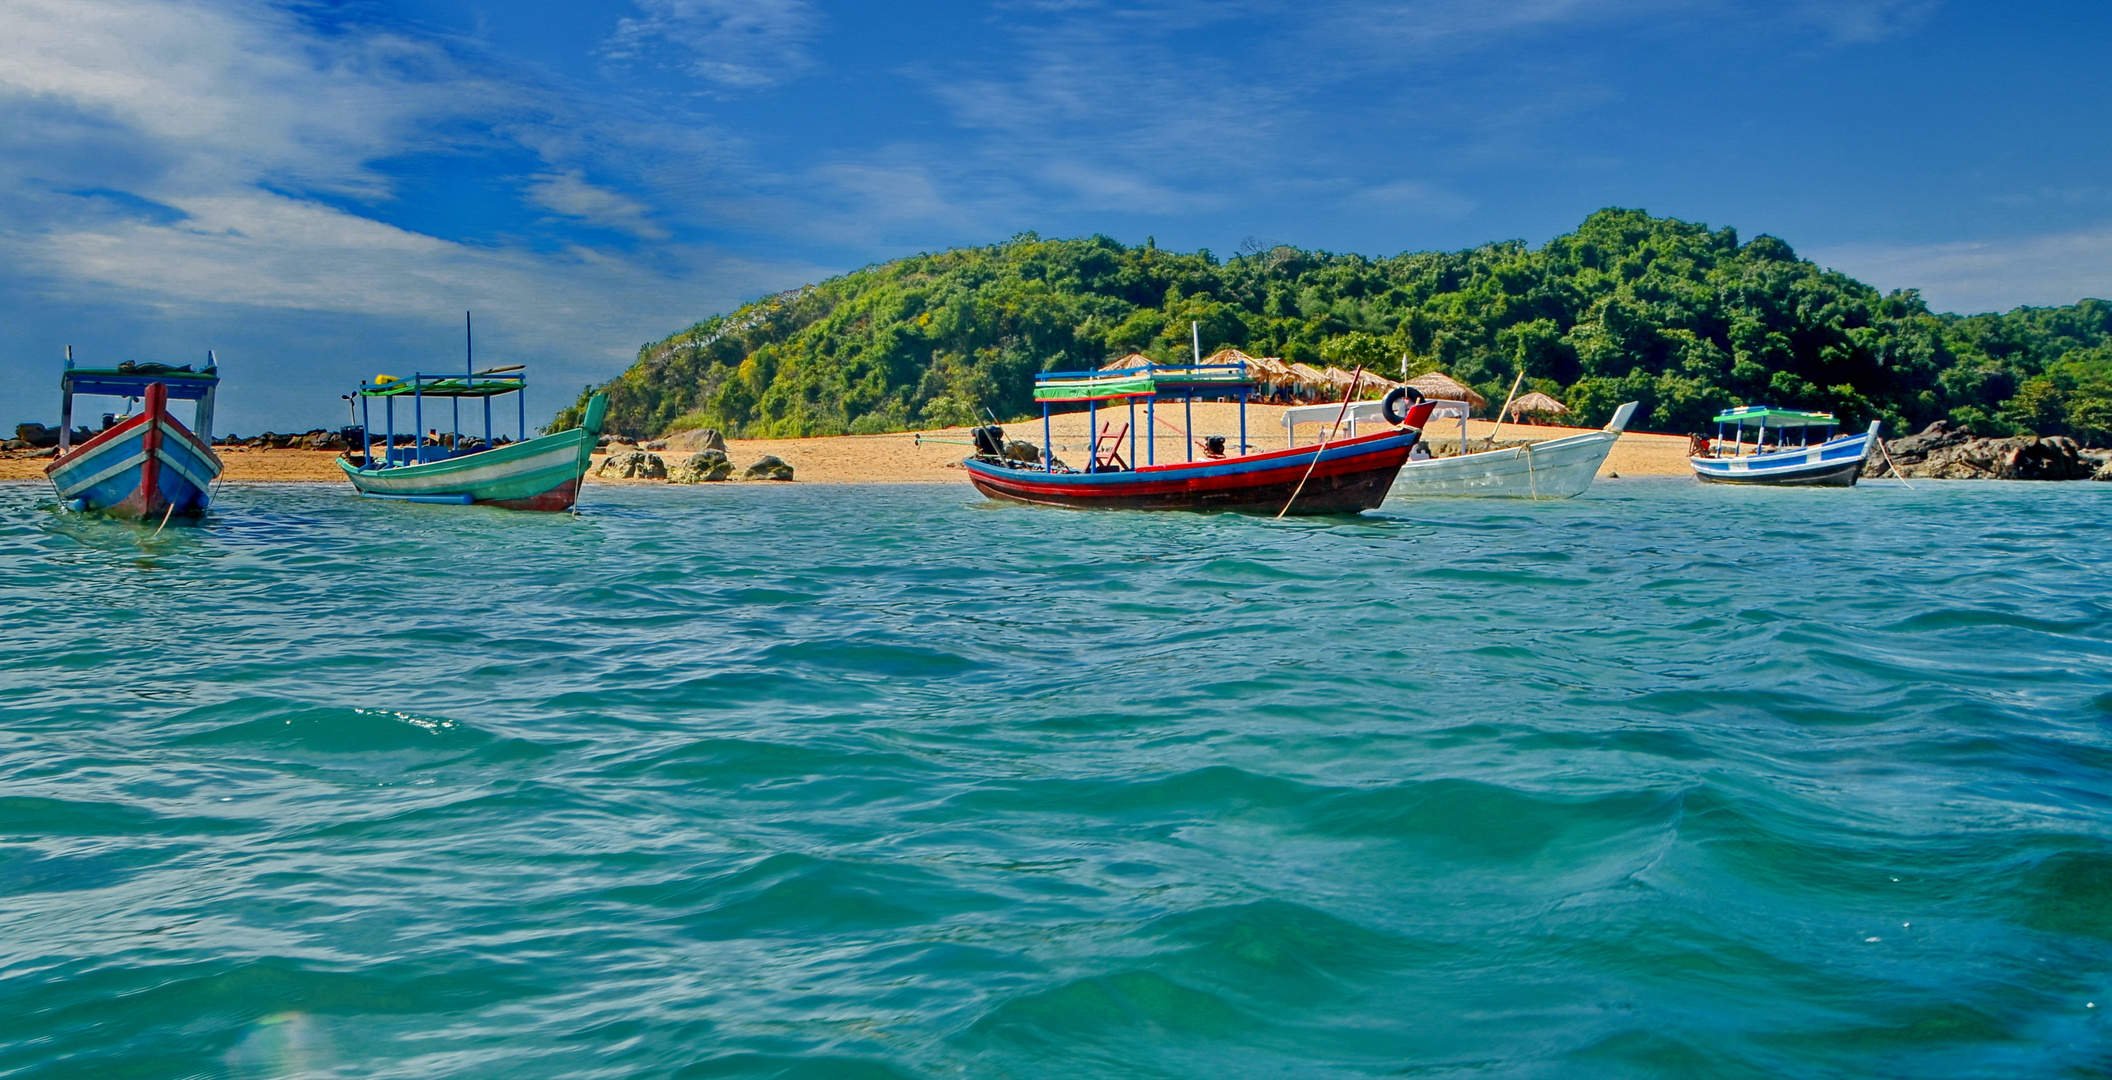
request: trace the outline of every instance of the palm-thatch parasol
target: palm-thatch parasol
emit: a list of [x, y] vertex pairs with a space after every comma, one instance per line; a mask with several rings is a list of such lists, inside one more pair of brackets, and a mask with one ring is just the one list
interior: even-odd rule
[[1549, 396], [1539, 392], [1532, 392], [1521, 396], [1513, 402], [1511, 413], [1514, 419], [1524, 414], [1543, 415], [1560, 415], [1570, 412], [1566, 406]]
[[1104, 364], [1099, 370], [1104, 371], [1112, 371], [1133, 369], [1154, 366], [1154, 361], [1140, 353], [1133, 352]]
[[1466, 401], [1474, 409], [1486, 408], [1487, 399], [1470, 388], [1439, 372], [1431, 372], [1405, 381], [1402, 385], [1414, 388], [1427, 398], [1446, 400]]
[[1361, 396], [1380, 396], [1394, 385], [1391, 381], [1369, 371], [1364, 371], [1360, 377], [1355, 372], [1335, 367], [1330, 367], [1321, 372], [1338, 392], [1347, 393], [1354, 387], [1356, 393]]
[[1264, 383], [1289, 384], [1295, 380], [1295, 376], [1280, 359], [1267, 357], [1246, 357], [1245, 361], [1247, 365], [1250, 377]]
[[1312, 400], [1324, 397], [1331, 397], [1338, 389], [1336, 385], [1323, 371], [1301, 362], [1292, 362], [1286, 366], [1291, 378], [1291, 384], [1299, 396]]

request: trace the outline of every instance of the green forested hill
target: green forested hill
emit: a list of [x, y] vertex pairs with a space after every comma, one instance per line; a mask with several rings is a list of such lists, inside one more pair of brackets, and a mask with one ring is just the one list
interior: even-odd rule
[[[754, 438], [877, 432], [971, 422], [985, 407], [1008, 419], [1030, 411], [1033, 372], [1093, 367], [1134, 349], [1166, 363], [1190, 358], [1189, 321], [1200, 321], [1205, 352], [1228, 346], [1310, 363], [1361, 364], [1392, 376], [1440, 369], [1500, 401], [1516, 370], [1597, 425], [1624, 399], [1644, 402], [1640, 428], [1695, 431], [1724, 406], [1756, 402], [1834, 410], [1852, 427], [1880, 417], [1898, 432], [1947, 416], [1987, 433], [2065, 433], [2101, 443], [2112, 437], [2112, 306], [2100, 300], [1968, 317], [1932, 314], [1913, 290], [1885, 293], [1796, 257], [1787, 243], [1628, 210], [1605, 209], [1539, 249], [1508, 241], [1459, 252], [1406, 254], [1380, 259], [1278, 247], [1226, 259], [1122, 245], [1105, 237], [1051, 241], [1026, 233], [1004, 244], [901, 258], [758, 302], [642, 348], [636, 364], [609, 383], [612, 430], [640, 436], [703, 425]], [[576, 405], [557, 424], [577, 422]]]

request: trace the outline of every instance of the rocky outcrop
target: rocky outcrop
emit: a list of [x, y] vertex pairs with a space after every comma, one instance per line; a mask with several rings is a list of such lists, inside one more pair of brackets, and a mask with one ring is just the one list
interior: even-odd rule
[[681, 484], [724, 481], [729, 478], [733, 470], [733, 465], [723, 450], [707, 450], [692, 455], [676, 464], [669, 472], [667, 477], [670, 483]]
[[774, 455], [765, 455], [745, 470], [742, 476], [743, 480], [773, 480], [790, 481], [794, 478], [792, 466]]
[[[359, 439], [359, 429], [355, 427], [341, 430], [315, 429], [306, 432], [292, 433], [265, 432], [251, 437], [243, 437], [232, 433], [212, 439], [213, 445], [225, 447], [241, 447], [253, 449], [299, 449], [325, 451], [340, 451], [348, 449]], [[406, 435], [397, 435], [397, 444], [403, 446], [416, 445], [415, 439]], [[371, 434], [377, 443], [383, 439], [384, 433], [376, 432]]]
[[1864, 477], [1894, 476], [1892, 465], [1897, 464], [1898, 474], [1907, 478], [1949, 479], [2075, 480], [2088, 478], [2097, 470], [2095, 461], [2083, 455], [2081, 446], [2067, 436], [2020, 436], [2008, 438], [1980, 438], [1945, 421], [1937, 421], [1919, 433], [1886, 443], [1885, 452], [1874, 453], [1864, 466]]
[[597, 475], [616, 479], [664, 479], [669, 475], [665, 463], [658, 455], [640, 450], [622, 450], [610, 453], [597, 470]]
[[672, 433], [664, 437], [664, 442], [669, 449], [675, 451], [696, 451], [715, 450], [723, 452], [727, 450], [726, 440], [717, 429], [707, 428], [699, 428]]
[[2101, 460], [2090, 478], [2096, 481], [2112, 482], [2112, 458], [2106, 458]]
[[16, 439], [26, 444], [31, 448], [55, 447], [59, 440], [60, 430], [40, 423], [23, 423], [16, 426]]

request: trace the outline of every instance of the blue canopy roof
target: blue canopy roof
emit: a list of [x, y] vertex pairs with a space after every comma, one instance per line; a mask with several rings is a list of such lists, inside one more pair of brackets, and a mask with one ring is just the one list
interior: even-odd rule
[[165, 364], [142, 364], [129, 371], [118, 368], [97, 369], [85, 368], [68, 368], [62, 374], [62, 391], [70, 394], [142, 397], [149, 386], [159, 383], [165, 386], [168, 398], [175, 400], [198, 400], [210, 393], [220, 380], [216, 372], [210, 368], [205, 372], [192, 372], [169, 369]]

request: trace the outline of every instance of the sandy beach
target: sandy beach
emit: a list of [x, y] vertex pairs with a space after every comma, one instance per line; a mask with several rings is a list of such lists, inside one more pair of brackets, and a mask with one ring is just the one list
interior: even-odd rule
[[[738, 470], [765, 455], [775, 455], [793, 466], [797, 481], [832, 483], [965, 483], [959, 463], [969, 452], [967, 428], [927, 432], [769, 440], [729, 440], [728, 453]], [[334, 452], [285, 449], [220, 448], [227, 482], [343, 482]], [[1688, 476], [1686, 436], [1629, 432], [1615, 445], [1600, 476]], [[1279, 406], [1250, 405], [1248, 440], [1254, 451], [1281, 449], [1287, 445]], [[1087, 455], [1087, 424], [1084, 412], [1055, 417], [1051, 426], [1057, 457], [1076, 463]], [[1194, 408], [1194, 428], [1201, 435], [1223, 434], [1231, 444], [1238, 441], [1237, 406], [1223, 403], [1198, 403]], [[1170, 406], [1160, 412], [1157, 461], [1177, 460], [1182, 453], [1181, 412]], [[1503, 441], [1554, 439], [1589, 429], [1504, 424], [1495, 436]], [[0, 457], [0, 480], [41, 478], [50, 458]], [[1427, 432], [1434, 450], [1441, 456], [1456, 452], [1457, 423], [1440, 421]], [[1007, 424], [1007, 435], [1040, 444], [1043, 436], [1039, 422]], [[1469, 441], [1488, 439], [1496, 425], [1479, 420], [1469, 422]], [[1297, 433], [1298, 443], [1307, 445], [1325, 433], [1325, 425], [1302, 425]], [[1099, 418], [1120, 427], [1128, 421], [1128, 410], [1103, 410]], [[659, 484], [663, 481], [605, 479], [590, 473], [589, 483]], [[671, 465], [689, 452], [671, 449], [660, 453]]]

